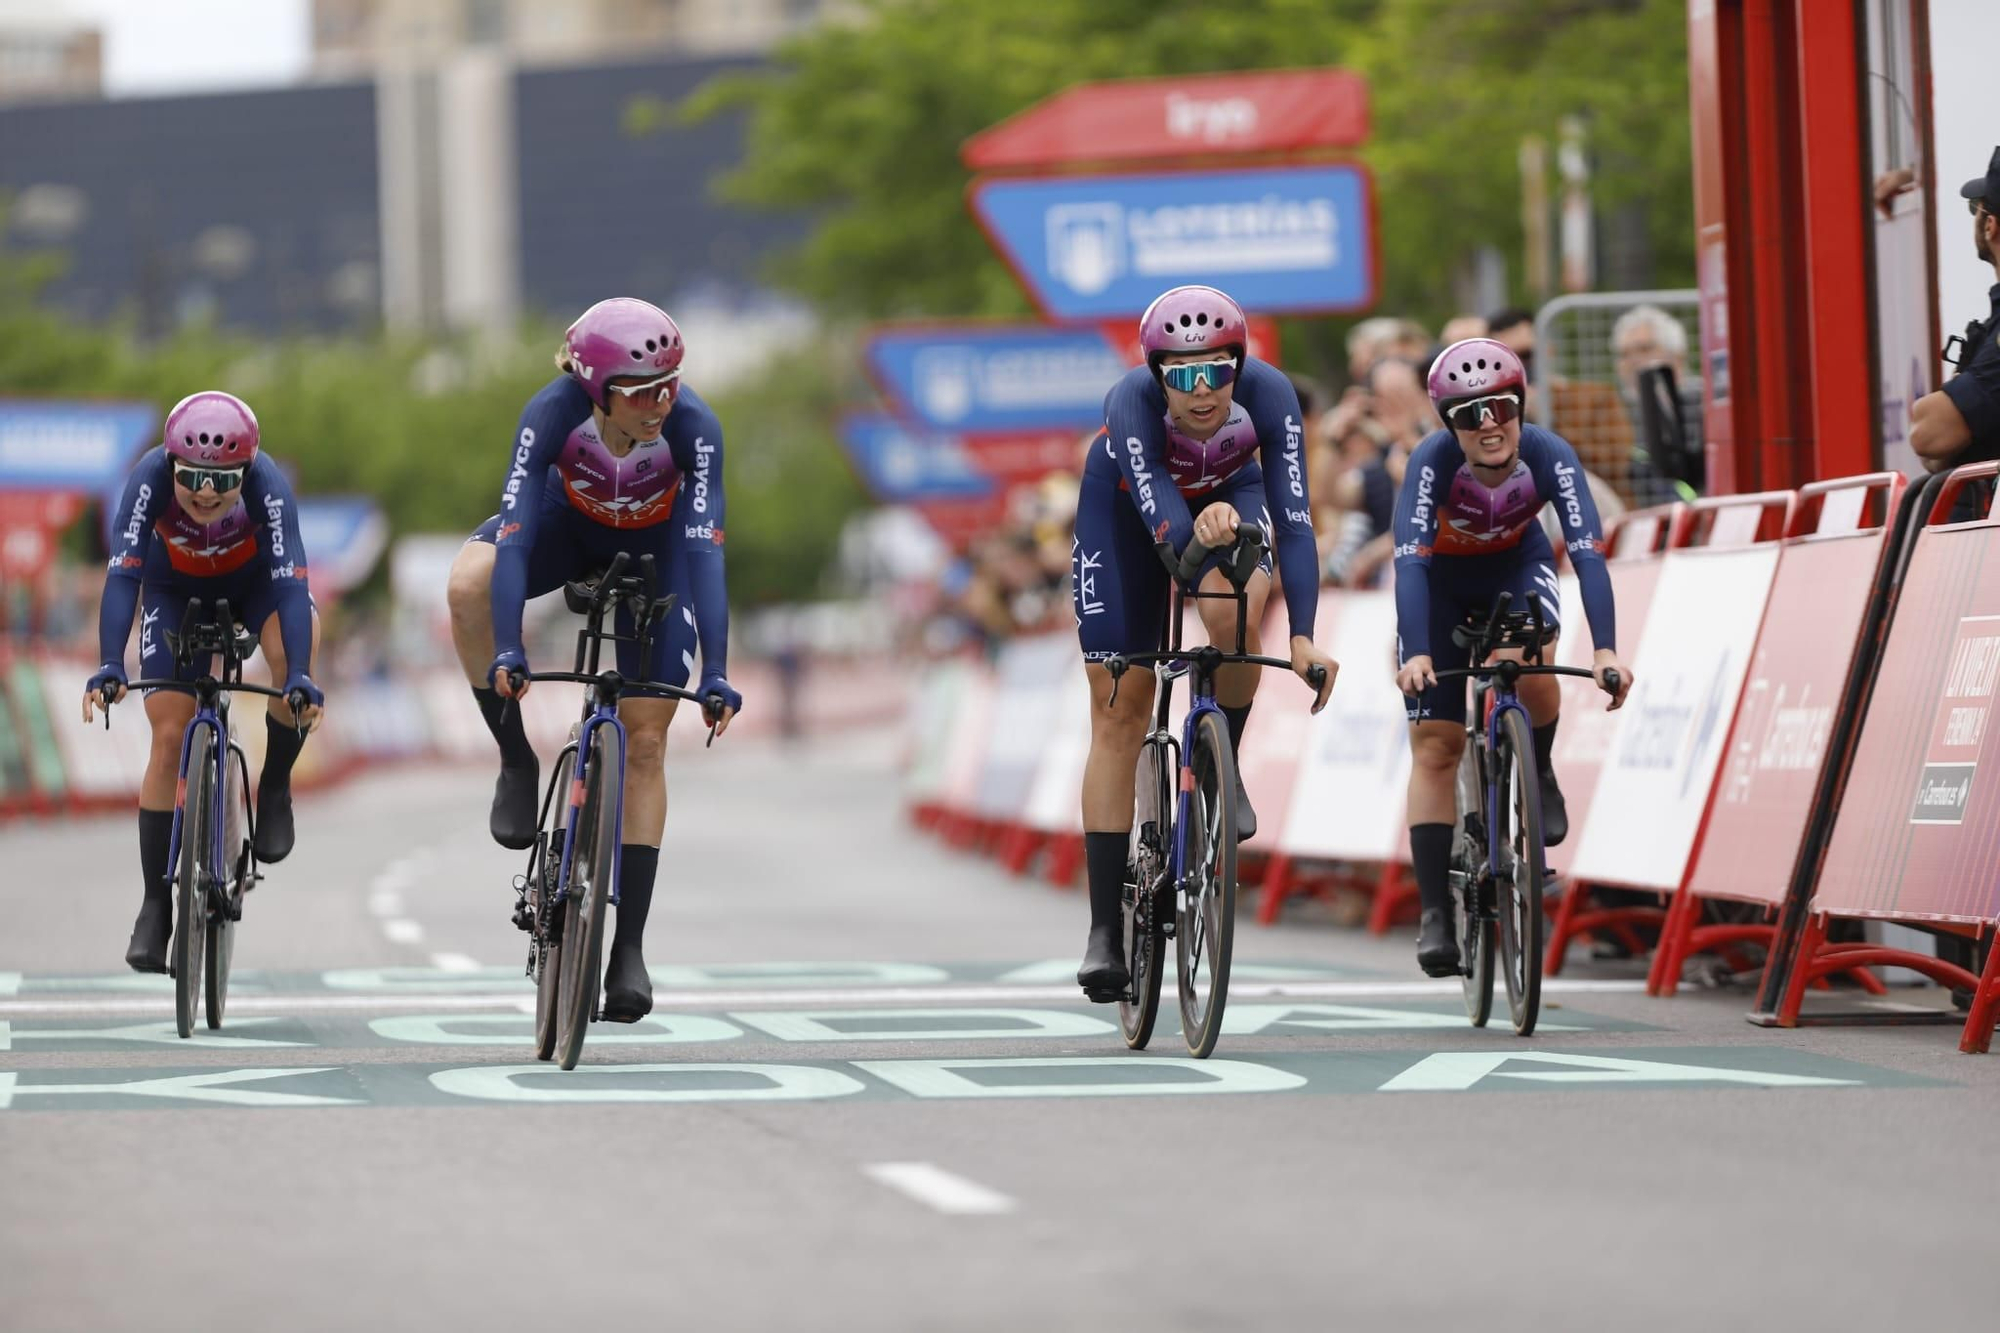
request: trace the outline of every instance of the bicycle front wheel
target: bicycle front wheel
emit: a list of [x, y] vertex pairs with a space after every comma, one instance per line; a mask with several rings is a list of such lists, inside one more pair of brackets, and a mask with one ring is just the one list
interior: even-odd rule
[[1469, 739], [1461, 758], [1456, 780], [1456, 798], [1459, 815], [1450, 873], [1455, 932], [1461, 948], [1461, 973], [1465, 1007], [1472, 1026], [1484, 1027], [1490, 1019], [1494, 989], [1495, 929], [1488, 906], [1488, 887], [1485, 880], [1486, 838], [1482, 816], [1483, 787], [1480, 758], [1483, 741], [1476, 737]]
[[207, 1026], [212, 1030], [221, 1028], [227, 1003], [235, 926], [240, 915], [243, 896], [255, 872], [254, 856], [247, 830], [250, 826], [246, 759], [233, 741], [223, 758], [224, 784], [224, 848], [233, 871], [227, 883], [219, 888], [226, 899], [207, 915], [204, 970], [205, 980], [204, 1009]]
[[1511, 708], [1502, 718], [1500, 752], [1496, 757], [1501, 784], [1495, 817], [1501, 821], [1503, 862], [1495, 883], [1499, 921], [1500, 961], [1515, 1032], [1522, 1036], [1532, 1035], [1538, 1019], [1542, 974], [1544, 851], [1538, 767], [1527, 717]]
[[1199, 717], [1188, 762], [1192, 777], [1180, 839], [1184, 857], [1186, 891], [1181, 901], [1176, 933], [1180, 1004], [1184, 1039], [1191, 1056], [1205, 1059], [1213, 1050], [1221, 1031], [1230, 966], [1237, 885], [1237, 825], [1235, 761], [1220, 711], [1209, 710]]
[[1129, 1049], [1145, 1049], [1155, 1028], [1161, 992], [1165, 915], [1173, 909], [1167, 854], [1172, 838], [1171, 776], [1173, 769], [1171, 742], [1161, 738], [1149, 738], [1142, 747], [1136, 774], [1131, 883], [1127, 883], [1123, 903], [1125, 957], [1130, 978], [1130, 998], [1119, 1001], [1120, 1028]]
[[618, 853], [618, 793], [624, 758], [615, 733], [606, 725], [593, 730], [588, 756], [584, 798], [577, 821], [563, 925], [563, 943], [558, 979], [556, 1060], [561, 1069], [572, 1070], [579, 1059], [587, 1027], [594, 1015], [602, 986], [604, 930], [611, 881], [616, 872]]
[[175, 885], [175, 927], [170, 965], [175, 978], [176, 1026], [179, 1037], [191, 1037], [200, 1007], [207, 918], [205, 853], [211, 840], [216, 798], [213, 735], [209, 726], [195, 726], [188, 749], [188, 779], [182, 804], [179, 855]]

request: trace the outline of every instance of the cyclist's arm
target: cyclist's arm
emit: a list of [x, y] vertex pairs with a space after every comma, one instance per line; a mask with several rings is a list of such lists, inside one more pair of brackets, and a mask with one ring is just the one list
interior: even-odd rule
[[1429, 632], [1429, 574], [1440, 514], [1459, 451], [1445, 432], [1438, 432], [1417, 447], [1409, 459], [1394, 510], [1392, 529], [1394, 540], [1395, 592], [1401, 660], [1430, 655]]
[[1602, 524], [1575, 448], [1555, 433], [1532, 427], [1523, 430], [1522, 453], [1540, 492], [1554, 506], [1570, 561], [1577, 575], [1581, 596], [1595, 649], [1616, 651], [1616, 624], [1614, 594], [1604, 558]]
[[110, 554], [99, 616], [100, 663], [105, 666], [117, 665], [122, 669], [125, 649], [140, 595], [142, 570], [154, 538], [154, 525], [172, 499], [171, 465], [163, 448], [156, 448], [143, 457], [128, 476], [109, 535]]
[[500, 520], [489, 596], [496, 654], [524, 653], [522, 625], [527, 583], [528, 558], [534, 543], [548, 472], [573, 424], [559, 407], [558, 397], [546, 390], [532, 399], [522, 413], [500, 499]]
[[1303, 413], [1294, 387], [1286, 376], [1261, 361], [1247, 359], [1237, 392], [1258, 436], [1268, 511], [1273, 525], [1275, 550], [1292, 637], [1313, 637], [1318, 595], [1318, 550], [1312, 523], [1304, 454]]
[[294, 676], [311, 676], [312, 624], [313, 609], [309, 593], [307, 557], [300, 532], [296, 497], [281, 470], [267, 455], [260, 454], [246, 475], [246, 505], [265, 530], [260, 535], [263, 556], [276, 598], [276, 610], [288, 671]]
[[1108, 446], [1119, 467], [1128, 491], [1155, 543], [1166, 542], [1177, 555], [1192, 537], [1193, 521], [1189, 507], [1174, 482], [1165, 462], [1165, 397], [1142, 366], [1127, 373], [1108, 391], [1104, 404]]
[[701, 654], [703, 682], [726, 678], [729, 620], [724, 554], [723, 434], [718, 418], [701, 403], [689, 403], [684, 390], [683, 405], [690, 408], [687, 425], [677, 431], [677, 453], [684, 457], [683, 478], [670, 521], [674, 524], [687, 572], [687, 581]]

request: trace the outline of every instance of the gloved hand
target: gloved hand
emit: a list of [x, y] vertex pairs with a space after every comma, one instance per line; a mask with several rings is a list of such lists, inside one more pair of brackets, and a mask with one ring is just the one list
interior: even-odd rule
[[82, 715], [86, 725], [94, 720], [97, 708], [122, 699], [127, 691], [128, 679], [121, 662], [106, 662], [87, 680], [82, 703]]
[[489, 686], [505, 698], [519, 698], [527, 692], [530, 682], [522, 680], [517, 688], [510, 676], [517, 675], [525, 677], [530, 669], [523, 649], [511, 648], [499, 651], [489, 666], [487, 677]]
[[743, 697], [720, 675], [705, 674], [697, 693], [702, 697], [704, 718], [714, 724], [718, 735], [725, 731], [731, 718], [742, 709]]

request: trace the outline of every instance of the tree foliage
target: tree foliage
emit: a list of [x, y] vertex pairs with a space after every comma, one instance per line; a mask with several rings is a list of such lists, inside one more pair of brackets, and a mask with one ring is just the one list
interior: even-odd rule
[[1600, 204], [1643, 204], [1661, 284], [1691, 279], [1692, 221], [1683, 0], [1184, 0], [974, 0], [868, 0], [860, 23], [817, 29], [786, 44], [771, 72], [722, 78], [695, 95], [682, 112], [695, 118], [738, 106], [752, 109], [750, 152], [725, 189], [739, 203], [816, 210], [822, 223], [778, 268], [779, 279], [829, 312], [875, 316], [1021, 313], [1029, 307], [963, 207], [967, 174], [956, 156], [964, 138], [1068, 86], [1090, 80], [1260, 68], [1342, 65], [1364, 72], [1371, 84], [1373, 136], [1360, 155], [1376, 176], [1383, 259], [1382, 310], [1439, 318], [1450, 311], [1454, 266], [1477, 246], [1492, 244], [1511, 259], [1510, 281], [1521, 296], [1519, 142], [1530, 133], [1553, 138], [1563, 116], [1582, 116], [1588, 125]]

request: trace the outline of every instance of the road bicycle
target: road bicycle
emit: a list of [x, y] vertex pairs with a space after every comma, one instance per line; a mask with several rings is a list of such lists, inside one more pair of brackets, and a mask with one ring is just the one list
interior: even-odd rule
[[[1165, 940], [1174, 939], [1182, 1030], [1189, 1054], [1198, 1059], [1211, 1055], [1221, 1031], [1230, 967], [1237, 888], [1237, 770], [1224, 716], [1215, 699], [1215, 675], [1224, 665], [1247, 664], [1292, 669], [1289, 660], [1246, 653], [1248, 581], [1262, 559], [1266, 540], [1260, 527], [1244, 524], [1220, 565], [1233, 591], [1206, 593], [1194, 585], [1212, 550], [1193, 539], [1177, 561], [1164, 552], [1175, 579], [1160, 651], [1114, 656], [1105, 662], [1113, 682], [1111, 701], [1126, 670], [1151, 665], [1157, 679], [1153, 727], [1142, 745], [1137, 767], [1132, 853], [1123, 899], [1124, 941], [1129, 983], [1124, 993], [1090, 994], [1092, 1001], [1118, 1000], [1121, 1031], [1129, 1048], [1142, 1050], [1150, 1041], [1159, 1008]], [[1184, 650], [1181, 637], [1182, 612], [1188, 599], [1234, 600], [1238, 613], [1235, 651], [1211, 645]], [[1183, 675], [1190, 679], [1190, 705], [1177, 737], [1171, 725], [1172, 683]], [[1308, 683], [1317, 692], [1325, 676], [1316, 666]]]

